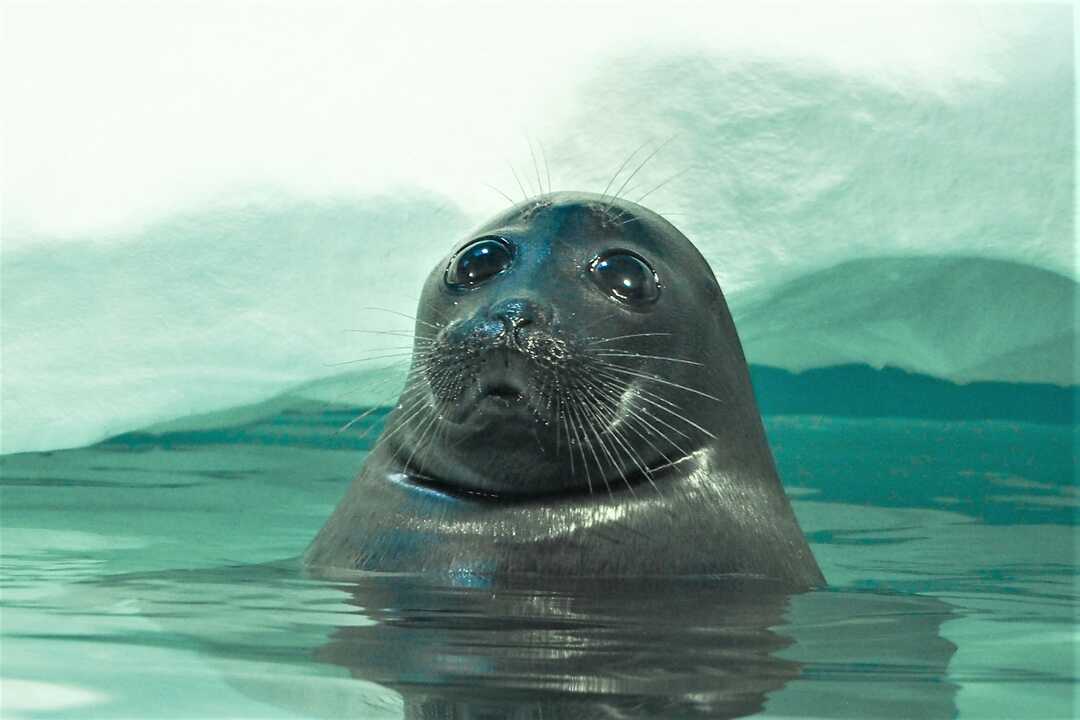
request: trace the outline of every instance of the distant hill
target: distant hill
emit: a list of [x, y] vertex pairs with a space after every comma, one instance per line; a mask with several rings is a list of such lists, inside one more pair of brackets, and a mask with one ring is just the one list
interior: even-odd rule
[[[366, 373], [301, 384], [377, 349], [407, 353], [407, 343], [378, 335], [382, 331], [408, 331], [412, 321], [394, 312], [411, 312], [415, 276], [427, 273], [415, 259], [428, 253], [445, 223], [465, 223], [452, 209], [440, 214], [431, 198], [386, 203], [301, 206], [269, 213], [239, 210], [182, 218], [116, 244], [73, 243], [59, 253], [44, 249], [4, 258], [2, 283], [3, 381], [0, 385], [0, 447], [5, 453], [79, 446], [168, 419], [200, 429], [212, 414], [231, 427], [253, 402], [276, 398], [287, 407], [293, 394], [343, 409], [392, 403], [395, 383], [375, 384]], [[857, 259], [730, 300], [750, 363], [794, 372], [854, 364], [880, 369], [888, 367], [956, 382], [982, 381], [1070, 385], [1076, 380], [1076, 282], [1061, 275], [1017, 263], [966, 257]], [[912, 404], [919, 393], [936, 393], [934, 384], [896, 385], [887, 373], [865, 379], [889, 414], [1062, 419], [1061, 411], [1034, 409], [1017, 392], [1043, 398], [1041, 388], [1016, 385], [1000, 391], [1007, 409], [990, 416], [967, 400], [986, 389], [950, 390], [931, 411]], [[825, 376], [810, 374], [758, 389], [766, 412], [861, 413], [839, 381], [824, 393]], [[389, 250], [374, 257], [367, 243], [375, 237]], [[882, 399], [901, 392], [913, 394], [890, 405]], [[385, 359], [403, 373], [407, 357]], [[362, 309], [374, 297], [388, 311]]]
[[[1040, 384], [981, 382], [962, 385], [893, 368], [876, 369], [859, 364], [815, 369], [799, 373], [754, 364], [749, 368], [762, 415], [808, 415], [862, 417], [896, 417], [935, 420], [1003, 420], [1052, 424], [1074, 424], [1080, 399], [1080, 388]], [[146, 446], [193, 443], [308, 445], [353, 449], [368, 449], [377, 437], [389, 407], [368, 412], [370, 395], [362, 390], [363, 385], [384, 380], [376, 373], [349, 373], [309, 383], [264, 402], [178, 419], [107, 439], [107, 445]]]
[[772, 289], [732, 298], [732, 310], [749, 362], [794, 371], [862, 362], [878, 369], [889, 366], [959, 382], [983, 380], [1074, 385], [1080, 376], [1076, 355], [1078, 283], [1054, 272], [1013, 262], [971, 257], [900, 257], [858, 259], [797, 278]]
[[1075, 422], [1077, 409], [1080, 404], [1080, 388], [1048, 384], [983, 382], [961, 384], [889, 367], [879, 370], [861, 364], [812, 369], [797, 374], [769, 366], [751, 365], [750, 370], [760, 410], [763, 415], [827, 415], [857, 417], [899, 417], [950, 420], [1010, 420], [1043, 423], [1066, 424]]

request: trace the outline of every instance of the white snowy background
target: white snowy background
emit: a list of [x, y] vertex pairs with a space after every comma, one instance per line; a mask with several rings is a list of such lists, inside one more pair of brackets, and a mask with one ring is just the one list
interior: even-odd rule
[[2, 226], [0, 230], [0, 450], [7, 452], [75, 446], [157, 422], [261, 401], [296, 385], [338, 373], [342, 363], [389, 344], [348, 329], [409, 329], [410, 321], [366, 306], [412, 312], [421, 281], [454, 241], [507, 202], [489, 184], [513, 196], [537, 188], [533, 157], [543, 149], [555, 188], [600, 191], [635, 148], [667, 143], [624, 192], [630, 199], [670, 179], [645, 202], [666, 215], [702, 249], [726, 291], [750, 360], [795, 370], [847, 362], [891, 365], [952, 380], [1075, 383], [1074, 20], [1070, 4], [789, 4], [539, 2], [205, 2], [52, 2], [5, 2], [2, 27]]

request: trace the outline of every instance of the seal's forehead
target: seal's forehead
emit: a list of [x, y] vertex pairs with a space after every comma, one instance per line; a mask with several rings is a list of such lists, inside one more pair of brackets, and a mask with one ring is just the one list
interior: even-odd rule
[[490, 230], [502, 227], [518, 227], [533, 224], [564, 224], [569, 221], [584, 223], [591, 221], [602, 221], [606, 218], [613, 220], [619, 212], [610, 207], [603, 196], [584, 193], [558, 192], [535, 197], [519, 203], [490, 219], [481, 229]]
[[541, 196], [519, 208], [519, 215], [524, 219], [545, 214], [558, 216], [565, 221], [572, 220], [587, 224], [614, 227], [620, 226], [627, 220], [643, 214], [652, 216], [656, 214], [643, 207], [612, 196], [578, 192], [560, 192]]
[[532, 198], [513, 207], [493, 218], [479, 229], [479, 233], [494, 233], [503, 232], [514, 235], [517, 242], [554, 243], [593, 246], [597, 243], [620, 243], [634, 246], [642, 251], [696, 252], [688, 239], [672, 225], [656, 213], [640, 205], [607, 195], [577, 192], [558, 192]]

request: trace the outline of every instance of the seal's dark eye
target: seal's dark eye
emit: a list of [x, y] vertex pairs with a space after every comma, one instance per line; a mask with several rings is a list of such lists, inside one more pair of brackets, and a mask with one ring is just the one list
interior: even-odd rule
[[483, 236], [461, 250], [451, 259], [446, 271], [445, 280], [449, 285], [461, 287], [474, 286], [505, 270], [511, 263], [513, 256], [513, 247], [506, 239], [496, 236]]
[[620, 250], [597, 257], [590, 266], [590, 274], [593, 280], [604, 292], [625, 303], [632, 304], [641, 304], [653, 302], [659, 297], [659, 280], [654, 270], [639, 256]]

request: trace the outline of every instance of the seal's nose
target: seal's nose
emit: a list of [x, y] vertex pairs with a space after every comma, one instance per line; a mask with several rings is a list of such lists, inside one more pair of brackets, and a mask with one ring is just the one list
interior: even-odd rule
[[539, 303], [527, 298], [516, 297], [503, 300], [492, 306], [489, 312], [491, 318], [501, 321], [509, 331], [515, 331], [523, 326], [536, 323], [547, 323], [550, 319], [551, 311]]

